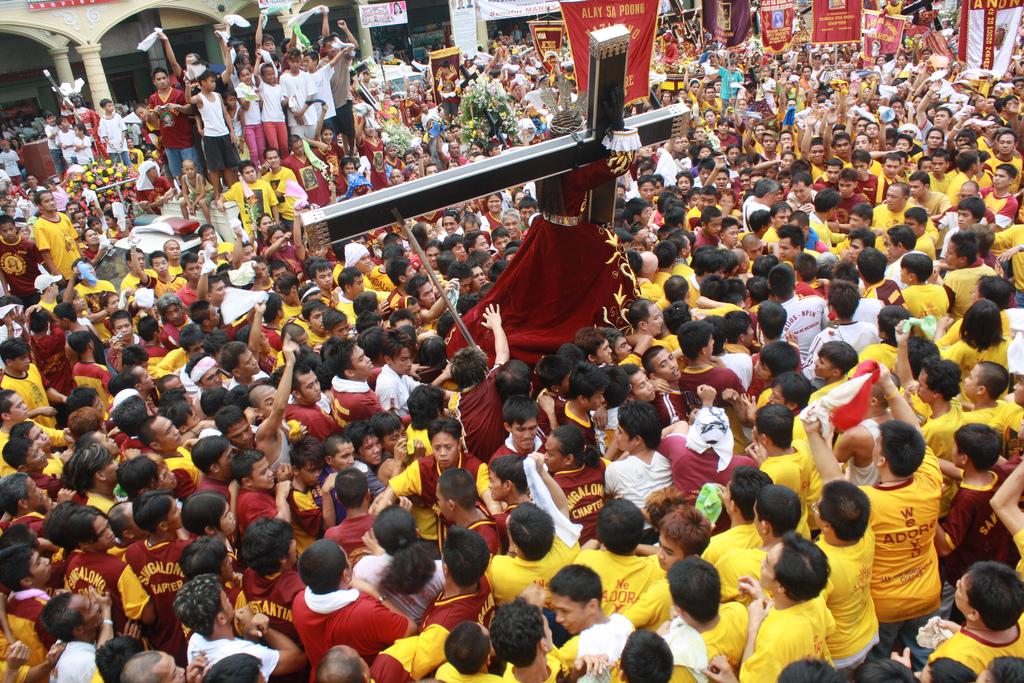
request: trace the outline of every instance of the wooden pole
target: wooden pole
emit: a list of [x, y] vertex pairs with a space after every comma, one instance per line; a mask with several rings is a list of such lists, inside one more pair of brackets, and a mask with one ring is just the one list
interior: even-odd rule
[[442, 284], [431, 266], [427, 256], [396, 208], [391, 211], [396, 221], [401, 227], [410, 245], [420, 259], [427, 272], [428, 276], [441, 296], [446, 309], [453, 317], [455, 323], [469, 346], [475, 349], [479, 348], [455, 307], [447, 297]]

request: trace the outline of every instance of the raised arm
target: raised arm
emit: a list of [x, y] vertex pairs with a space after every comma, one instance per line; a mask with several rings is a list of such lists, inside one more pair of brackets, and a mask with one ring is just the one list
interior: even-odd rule
[[809, 446], [817, 469], [824, 483], [843, 478], [843, 472], [829, 442], [821, 433], [820, 424], [817, 419], [812, 418], [803, 420]]
[[163, 46], [167, 61], [173, 75], [180, 80], [182, 79], [183, 70], [177, 60], [168, 37], [162, 33], [160, 35], [160, 40]]
[[1019, 501], [1024, 492], [1024, 467], [1017, 466], [992, 497], [990, 503], [993, 510], [1011, 535], [1015, 535], [1024, 528], [1024, 514], [1019, 507]]
[[495, 361], [495, 365], [502, 365], [510, 359], [510, 351], [506, 334], [502, 327], [502, 323], [499, 306], [493, 305], [489, 305], [483, 316], [483, 326], [491, 330], [494, 336]]
[[284, 370], [274, 396], [274, 401], [269, 415], [263, 421], [257, 430], [256, 437], [257, 443], [270, 438], [280, 429], [291, 391], [296, 355], [299, 347], [294, 340], [284, 337], [283, 342], [282, 353], [284, 354], [285, 362]]
[[[555, 481], [547, 470], [544, 461], [544, 456], [539, 453], [532, 453], [527, 457], [532, 461], [532, 465], [540, 476], [557, 510], [568, 519], [570, 519], [567, 499], [564, 492]], [[531, 463], [524, 463], [524, 466], [531, 466]]]

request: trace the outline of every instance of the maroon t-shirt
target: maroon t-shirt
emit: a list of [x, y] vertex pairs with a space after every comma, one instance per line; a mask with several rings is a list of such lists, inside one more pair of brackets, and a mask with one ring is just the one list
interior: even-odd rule
[[182, 551], [192, 542], [179, 539], [149, 547], [146, 541], [139, 541], [128, 547], [123, 558], [134, 570], [147, 593], [151, 597], [158, 616], [156, 622], [144, 628], [154, 647], [172, 655], [179, 666], [187, 665], [186, 648], [186, 638], [181, 623], [175, 615], [173, 607], [174, 599], [185, 578], [179, 564]]
[[72, 366], [65, 352], [65, 332], [55, 325], [51, 325], [48, 334], [43, 335], [35, 334], [29, 334], [26, 338], [32, 353], [32, 359], [39, 370], [46, 387], [52, 387], [62, 394], [67, 395], [75, 386], [72, 370]]
[[374, 414], [384, 412], [377, 397], [373, 390], [359, 393], [351, 392], [342, 392], [332, 389], [333, 407], [337, 421], [343, 427], [353, 422], [370, 419]]
[[952, 500], [948, 515], [941, 525], [954, 549], [952, 553], [941, 559], [945, 575], [953, 583], [961, 577], [973, 563], [982, 560], [991, 560], [1006, 564], [1013, 564], [1011, 554], [1014, 549], [1011, 535], [992, 510], [990, 500], [1013, 468], [1008, 467], [992, 470], [995, 477], [990, 488], [983, 490], [960, 487]]
[[350, 564], [354, 563], [353, 556], [366, 551], [362, 539], [363, 535], [372, 528], [375, 519], [374, 515], [365, 514], [354, 518], [348, 517], [337, 525], [327, 530], [324, 534], [324, 539], [333, 541], [339, 545], [350, 558]]
[[[189, 115], [175, 113], [163, 108], [157, 115], [161, 126], [159, 132], [163, 148], [178, 149], [185, 149], [193, 146], [193, 138]], [[169, 104], [188, 105], [183, 91], [171, 87], [167, 99], [162, 98], [159, 93], [153, 93], [149, 98], [147, 104], [152, 109]]]
[[281, 161], [282, 165], [292, 170], [301, 185], [308, 195], [309, 204], [315, 204], [319, 207], [324, 207], [331, 203], [331, 192], [327, 182], [321, 173], [305, 160], [301, 160], [290, 154]]
[[343, 644], [351, 647], [371, 666], [377, 654], [391, 645], [398, 639], [405, 636], [409, 624], [406, 618], [392, 611], [377, 599], [363, 593], [352, 603], [338, 610], [325, 614], [315, 613], [306, 603], [303, 591], [296, 595], [293, 605], [294, 624], [309, 660], [311, 668], [315, 672], [326, 652], [335, 645]]
[[[712, 449], [699, 454], [688, 447], [686, 437], [678, 434], [663, 438], [657, 450], [670, 460], [674, 488], [678, 489], [691, 504], [695, 501], [702, 486], [708, 482], [727, 485], [734, 470], [738, 467], [746, 465], [757, 467], [755, 461], [745, 455], [734, 455], [729, 463], [722, 471], [718, 471], [718, 456]], [[727, 516], [723, 515], [716, 526], [716, 531], [727, 529], [729, 524]]]
[[724, 389], [733, 389], [739, 394], [744, 394], [744, 387], [735, 373], [730, 369], [719, 367], [712, 367], [706, 370], [695, 372], [684, 370], [680, 375], [678, 385], [686, 407], [686, 414], [680, 417], [684, 420], [690, 411], [701, 406], [702, 402], [697, 393], [698, 386], [709, 385], [717, 390], [716, 406], [724, 408], [728, 405], [721, 399]]
[[10, 287], [10, 293], [18, 297], [26, 297], [36, 293], [34, 282], [36, 277], [40, 272], [39, 266], [43, 263], [41, 255], [34, 242], [19, 237], [18, 241], [13, 244], [9, 244], [0, 239], [0, 267]]
[[498, 369], [491, 370], [484, 381], [460, 395], [458, 406], [459, 418], [462, 423], [469, 452], [476, 454], [493, 454], [504, 441], [507, 434], [503, 426], [502, 409], [502, 400], [497, 390], [495, 380]]

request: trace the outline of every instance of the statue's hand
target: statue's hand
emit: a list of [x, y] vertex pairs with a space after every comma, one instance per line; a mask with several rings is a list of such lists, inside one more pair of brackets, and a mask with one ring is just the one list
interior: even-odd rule
[[601, 103], [603, 117], [607, 124], [607, 131], [617, 131], [625, 129], [624, 118], [624, 91], [621, 84], [614, 84], [607, 89], [606, 94]]
[[636, 153], [632, 151], [614, 152], [608, 157], [607, 162], [610, 170], [617, 176], [621, 175], [627, 172], [635, 159]]

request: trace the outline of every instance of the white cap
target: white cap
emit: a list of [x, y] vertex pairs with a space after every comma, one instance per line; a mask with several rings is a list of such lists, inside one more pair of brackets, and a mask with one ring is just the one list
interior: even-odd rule
[[57, 275], [41, 274], [35, 278], [34, 285], [38, 292], [42, 293], [52, 285], [61, 282], [62, 277]]

